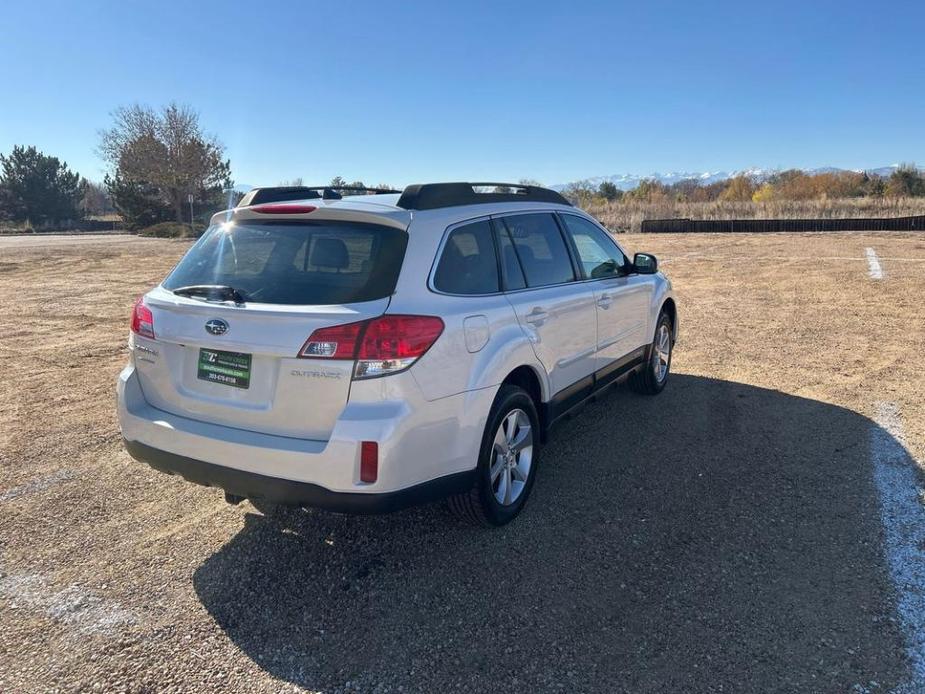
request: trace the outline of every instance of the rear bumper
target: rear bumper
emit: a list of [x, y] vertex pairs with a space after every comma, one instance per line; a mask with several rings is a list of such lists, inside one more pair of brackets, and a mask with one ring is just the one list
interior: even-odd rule
[[474, 482], [474, 470], [449, 475], [397, 491], [384, 493], [364, 493], [334, 492], [315, 484], [276, 478], [209, 463], [154, 448], [141, 443], [123, 439], [126, 449], [133, 458], [167, 474], [179, 475], [188, 481], [205, 486], [220, 488], [231, 494], [252, 499], [260, 499], [279, 504], [319, 508], [346, 513], [363, 514], [387, 513], [411, 506], [436, 500], [471, 488]]
[[[472, 481], [485, 421], [495, 391], [486, 389], [426, 402], [410, 375], [404, 374], [354, 384], [349, 403], [345, 406], [328, 441], [320, 441], [259, 433], [205, 422], [156, 409], [147, 402], [132, 364], [124, 369], [118, 378], [118, 413], [121, 432], [129, 454], [152, 467], [204, 485], [222, 488], [231, 494], [281, 503], [363, 513], [385, 512], [453, 493]], [[360, 480], [360, 442], [377, 441], [379, 453], [378, 479], [369, 484]]]

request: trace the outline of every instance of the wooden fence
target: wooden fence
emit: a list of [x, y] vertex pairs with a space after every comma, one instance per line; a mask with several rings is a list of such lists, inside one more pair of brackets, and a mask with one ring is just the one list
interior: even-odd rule
[[641, 231], [645, 233], [751, 233], [774, 232], [832, 232], [855, 231], [925, 231], [925, 215], [892, 218], [798, 219], [746, 219], [724, 220], [666, 219], [642, 220]]

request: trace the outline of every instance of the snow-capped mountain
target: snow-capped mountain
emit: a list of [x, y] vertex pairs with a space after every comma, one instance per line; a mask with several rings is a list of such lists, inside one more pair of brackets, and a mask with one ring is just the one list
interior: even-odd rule
[[[868, 174], [875, 174], [882, 177], [888, 177], [901, 166], [898, 164], [894, 164], [889, 166], [866, 170]], [[917, 167], [920, 171], [923, 170], [922, 167]]]
[[[592, 188], [598, 188], [602, 182], [608, 181], [614, 183], [616, 187], [624, 191], [636, 188], [642, 180], [650, 180], [654, 179], [666, 185], [670, 185], [685, 180], [696, 180], [703, 185], [726, 180], [741, 175], [746, 175], [759, 180], [763, 180], [776, 173], [779, 169], [767, 169], [756, 167], [747, 169], [730, 171], [698, 172], [673, 172], [665, 173], [655, 172], [647, 175], [629, 174], [618, 174], [607, 176], [598, 176], [570, 183], [553, 185], [552, 189], [561, 191], [570, 185], [579, 184]], [[865, 170], [870, 174], [876, 174], [880, 176], [887, 177], [898, 168], [898, 163], [888, 166]], [[819, 167], [810, 169], [803, 169], [807, 174], [831, 173], [848, 170], [835, 167]], [[852, 169], [851, 171], [860, 172], [865, 169]]]
[[[654, 179], [667, 185], [673, 184], [683, 180], [694, 179], [704, 185], [717, 181], [729, 179], [733, 174], [723, 171], [715, 172], [673, 172], [665, 173], [655, 172], [647, 175], [629, 174], [618, 174], [607, 176], [598, 176], [574, 182], [592, 188], [597, 188], [602, 183], [608, 181], [614, 183], [620, 190], [630, 190], [636, 188], [641, 181]], [[561, 190], [572, 184], [558, 184], [550, 187], [555, 190]]]

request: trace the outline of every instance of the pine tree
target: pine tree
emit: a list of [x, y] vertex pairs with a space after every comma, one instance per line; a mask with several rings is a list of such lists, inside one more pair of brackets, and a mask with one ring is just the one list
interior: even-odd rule
[[8, 156], [0, 155], [0, 206], [0, 214], [16, 221], [28, 220], [39, 223], [77, 219], [81, 216], [78, 207], [82, 194], [80, 175], [68, 169], [67, 164], [52, 156], [45, 155], [34, 147], [16, 146]]

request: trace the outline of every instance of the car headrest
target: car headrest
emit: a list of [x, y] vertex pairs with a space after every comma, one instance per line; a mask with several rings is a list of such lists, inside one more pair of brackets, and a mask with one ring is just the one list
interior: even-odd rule
[[344, 269], [348, 267], [349, 263], [349, 255], [346, 245], [343, 240], [335, 238], [317, 238], [314, 243], [311, 251], [310, 262], [312, 266], [339, 269]]

